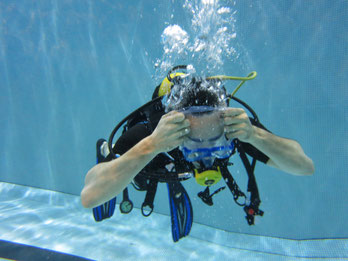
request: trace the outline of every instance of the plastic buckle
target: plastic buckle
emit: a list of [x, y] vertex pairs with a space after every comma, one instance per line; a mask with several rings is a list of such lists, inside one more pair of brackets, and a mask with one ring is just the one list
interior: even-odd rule
[[249, 225], [254, 225], [254, 222], [255, 216], [260, 215], [258, 216], [263, 216], [264, 212], [263, 211], [258, 209], [254, 209], [254, 208], [250, 206], [246, 206], [245, 205], [244, 210], [247, 215], [246, 218]]

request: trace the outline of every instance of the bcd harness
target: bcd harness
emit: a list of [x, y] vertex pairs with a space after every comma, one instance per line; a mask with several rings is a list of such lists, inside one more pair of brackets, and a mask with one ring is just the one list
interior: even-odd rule
[[[263, 211], [258, 208], [261, 202], [256, 181], [254, 174], [256, 163], [256, 159], [253, 158], [251, 162], [249, 160], [241, 142], [237, 139], [234, 140], [235, 149], [238, 153], [246, 170], [248, 177], [247, 191], [251, 194], [249, 198], [242, 192], [229, 170], [227, 166], [234, 165], [227, 159], [215, 159], [214, 167], [220, 171], [221, 175], [232, 194], [233, 198], [237, 205], [242, 206], [246, 214], [246, 219], [249, 225], [254, 225], [255, 216], [263, 216]], [[139, 173], [145, 180], [145, 186], [140, 187], [133, 183], [132, 184], [136, 190], [146, 191], [146, 196], [141, 208], [142, 214], [146, 217], [150, 216], [154, 208], [154, 201], [157, 189], [158, 183], [168, 183], [176, 181], [183, 181], [197, 175], [196, 171], [177, 172], [180, 163], [176, 157], [166, 154], [170, 163], [171, 169], [165, 168], [161, 168], [155, 171], [150, 171], [145, 168]], [[123, 133], [136, 124], [144, 124], [152, 132], [156, 126], [162, 114], [163, 116], [162, 97], [157, 97], [130, 114], [117, 125], [110, 135], [108, 143], [109, 150], [112, 157], [110, 160], [117, 158], [113, 150], [113, 140], [117, 131], [123, 126]], [[114, 212], [116, 201], [116, 197], [109, 201], [93, 209], [94, 219], [98, 221], [111, 217]], [[213, 203], [212, 197], [226, 187], [222, 187], [210, 194], [209, 184], [206, 189], [198, 194], [202, 201], [211, 207]], [[123, 192], [123, 200], [120, 205], [121, 213], [126, 214], [132, 210], [134, 204], [130, 201], [127, 186]], [[243, 101], [229, 94], [228, 98], [234, 100], [244, 106], [252, 115], [256, 126], [260, 126], [259, 120], [255, 112]]]

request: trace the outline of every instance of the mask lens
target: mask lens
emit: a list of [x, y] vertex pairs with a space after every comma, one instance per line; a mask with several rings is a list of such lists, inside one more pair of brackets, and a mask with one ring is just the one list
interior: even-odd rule
[[224, 132], [224, 124], [223, 120], [221, 116], [222, 114], [221, 110], [213, 107], [207, 106], [195, 106], [182, 110], [185, 115], [186, 119], [190, 120], [190, 128], [191, 130], [189, 136], [191, 140], [202, 142], [206, 142], [214, 141], [222, 136]]
[[232, 141], [228, 141], [223, 135], [217, 141], [210, 144], [210, 146], [202, 142], [198, 142], [190, 140], [186, 140], [181, 148], [181, 149], [186, 160], [190, 162], [197, 161], [201, 160], [205, 158], [210, 158], [212, 157], [222, 159], [230, 157], [232, 153], [234, 148], [234, 144]]
[[221, 159], [230, 157], [233, 150], [233, 143], [225, 138], [224, 133], [224, 123], [222, 117], [221, 117], [223, 109], [209, 106], [191, 106], [193, 107], [186, 108], [181, 111], [190, 122], [190, 126], [191, 130], [189, 136], [185, 140], [181, 148], [184, 156], [187, 161], [191, 162], [203, 160], [213, 162], [215, 157]]

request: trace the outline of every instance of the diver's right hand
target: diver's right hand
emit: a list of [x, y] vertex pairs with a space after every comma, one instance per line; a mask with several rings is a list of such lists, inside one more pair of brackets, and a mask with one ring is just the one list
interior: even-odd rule
[[190, 124], [189, 120], [185, 119], [185, 115], [182, 113], [176, 111], [172, 111], [162, 116], [155, 130], [149, 137], [151, 141], [153, 148], [156, 153], [167, 152], [181, 145], [185, 137], [190, 131]]

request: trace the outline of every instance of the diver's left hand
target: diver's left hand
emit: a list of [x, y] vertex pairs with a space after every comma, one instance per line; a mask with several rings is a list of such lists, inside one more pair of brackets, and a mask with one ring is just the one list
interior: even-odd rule
[[231, 140], [237, 138], [241, 141], [250, 143], [254, 135], [255, 131], [253, 125], [252, 125], [246, 112], [241, 108], [227, 108], [224, 112], [223, 114], [225, 127], [224, 128], [226, 137]]

